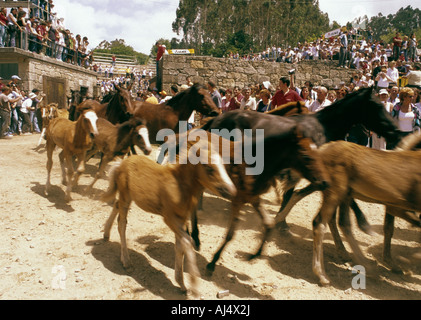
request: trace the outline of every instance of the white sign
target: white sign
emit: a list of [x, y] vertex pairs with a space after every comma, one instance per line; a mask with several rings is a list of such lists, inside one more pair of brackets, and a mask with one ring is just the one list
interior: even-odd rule
[[334, 30], [333, 30], [329, 32], [324, 35], [325, 39], [331, 38], [332, 37], [339, 36], [341, 33], [341, 29], [339, 28]]
[[168, 53], [171, 54], [194, 54], [194, 49], [171, 49], [173, 50], [168, 50]]

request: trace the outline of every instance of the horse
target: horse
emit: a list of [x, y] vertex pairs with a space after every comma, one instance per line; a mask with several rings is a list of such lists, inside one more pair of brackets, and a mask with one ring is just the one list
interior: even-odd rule
[[157, 133], [162, 129], [169, 129], [175, 131], [179, 129], [179, 121], [187, 121], [194, 110], [195, 110], [206, 116], [212, 117], [220, 114], [220, 110], [213, 101], [208, 90], [200, 84], [197, 83], [188, 89], [183, 91], [164, 103], [158, 104], [158, 105], [140, 101], [133, 101], [133, 117], [139, 117], [146, 120], [150, 136], [151, 143], [156, 144], [161, 144], [163, 141], [157, 141]]
[[[313, 137], [317, 146], [320, 146], [329, 141], [344, 140], [350, 129], [355, 125], [360, 124], [364, 125], [367, 129], [373, 131], [379, 135], [385, 137], [391, 145], [397, 145], [401, 138], [400, 132], [392, 118], [387, 112], [383, 105], [375, 95], [372, 87], [361, 89], [349, 94], [343, 98], [336, 101], [320, 111], [315, 113], [293, 115], [289, 113], [292, 117], [305, 128], [304, 131], [305, 136]], [[288, 183], [289, 188], [285, 191], [280, 211], [288, 202], [300, 177], [293, 174], [285, 176], [295, 180]], [[351, 201], [351, 206], [356, 214], [362, 230], [368, 233], [372, 232], [361, 211], [355, 201]], [[285, 220], [277, 224], [282, 231], [287, 231], [289, 228]], [[273, 114], [282, 115], [282, 108], [274, 110]]]
[[[96, 100], [88, 99], [82, 102], [83, 107], [89, 107], [94, 110], [98, 117], [107, 119], [109, 121], [113, 124], [122, 123], [128, 120], [132, 115], [132, 104], [133, 102], [129, 91], [117, 85], [115, 85], [116, 92], [110, 94], [110, 99], [106, 102], [102, 101], [101, 103]], [[75, 120], [79, 116], [75, 113]]]
[[[167, 225], [175, 233], [175, 279], [185, 293], [188, 289], [184, 283], [183, 268], [184, 263], [191, 277], [191, 290], [195, 296], [200, 296], [197, 287], [197, 279], [200, 273], [197, 267], [196, 259], [190, 238], [185, 229], [186, 222], [203, 188], [207, 188], [218, 194], [227, 194], [234, 195], [236, 190], [224, 167], [219, 153], [207, 148], [206, 141], [202, 148], [203, 141], [199, 141], [194, 144], [189, 143], [187, 153], [181, 153], [181, 157], [187, 157], [188, 161], [184, 162], [180, 161], [174, 164], [163, 166], [142, 155], [135, 155], [127, 158], [116, 168], [111, 172], [109, 187], [102, 199], [107, 202], [114, 200], [118, 192], [120, 197], [114, 203], [111, 214], [105, 225], [104, 232], [104, 239], [108, 240], [110, 236], [110, 230], [118, 213], [118, 227], [121, 243], [121, 262], [125, 268], [131, 268], [131, 263], [126, 242], [126, 234], [127, 216], [132, 200], [145, 211], [161, 215]], [[200, 150], [199, 162], [195, 165], [189, 160], [192, 155], [196, 157], [196, 150]]]
[[[212, 261], [206, 267], [209, 274], [213, 273], [216, 263], [225, 247], [232, 238], [239, 220], [240, 210], [245, 203], [250, 203], [261, 217], [264, 226], [263, 243], [267, 239], [274, 225], [273, 220], [261, 204], [260, 196], [269, 190], [275, 183], [276, 174], [281, 170], [287, 168], [293, 168], [315, 184], [321, 186], [328, 184], [323, 171], [323, 167], [319, 163], [318, 158], [313, 156], [312, 148], [314, 147], [311, 139], [303, 137], [300, 126], [292, 119], [285, 117], [283, 121], [278, 121], [279, 117], [263, 113], [257, 113], [253, 111], [240, 111], [232, 113], [229, 117], [223, 115], [209, 120], [207, 124], [195, 130], [216, 133], [220, 135], [221, 131], [215, 129], [237, 129], [239, 122], [244, 127], [251, 127], [251, 123], [258, 119], [261, 127], [266, 128], [262, 136], [258, 136], [255, 129], [256, 136], [249, 139], [233, 141], [227, 136], [225, 140], [232, 143], [240, 143], [240, 150], [244, 143], [244, 158], [240, 156], [241, 161], [236, 160], [237, 155], [231, 151], [238, 148], [230, 144], [229, 162], [227, 170], [237, 189], [237, 195], [231, 199], [231, 222], [223, 243], [214, 255]], [[192, 213], [192, 230], [191, 234], [197, 249], [200, 245], [197, 223], [196, 209]], [[245, 150], [256, 150], [256, 159], [255, 168], [260, 167], [261, 171], [250, 172], [252, 165], [245, 165], [251, 162]], [[222, 155], [226, 152], [223, 147], [220, 151]], [[260, 251], [250, 257], [251, 258], [260, 254]], [[219, 119], [226, 119], [226, 121], [219, 122]], [[236, 120], [233, 115], [238, 116]]]
[[55, 118], [59, 117], [58, 108], [58, 104], [56, 103], [50, 103], [49, 105], [40, 107], [40, 111], [42, 120], [42, 129], [39, 140], [38, 139], [37, 147], [41, 146], [42, 140], [46, 138], [45, 137], [46, 130], [50, 121]]
[[97, 152], [101, 152], [101, 159], [99, 167], [94, 179], [87, 189], [88, 191], [93, 188], [94, 184], [102, 175], [108, 163], [113, 160], [117, 156], [123, 156], [129, 153], [130, 149], [131, 148], [136, 145], [142, 150], [145, 155], [149, 155], [152, 151], [152, 150], [149, 140], [149, 136], [145, 121], [139, 118], [132, 118], [121, 124], [114, 125], [106, 119], [98, 118], [97, 123], [98, 134], [94, 140], [94, 145], [87, 155], [87, 159], [88, 159]]
[[77, 119], [76, 109], [78, 105], [79, 105], [84, 101], [84, 97], [82, 95], [80, 91], [72, 90], [71, 88], [71, 94], [70, 98], [68, 98], [69, 107], [68, 108], [69, 113], [68, 118], [69, 120], [74, 121]]
[[[330, 282], [325, 272], [323, 262], [323, 236], [326, 228], [326, 224], [331, 223], [335, 216], [336, 210], [339, 206], [339, 224], [354, 253], [358, 264], [367, 265], [366, 260], [352, 234], [348, 211], [351, 199], [355, 198], [363, 201], [384, 204], [386, 208], [384, 253], [384, 259], [392, 265], [392, 269], [399, 269], [392, 260], [390, 252], [390, 240], [393, 234], [393, 217], [400, 217], [416, 226], [421, 228], [421, 218], [412, 212], [419, 211], [421, 204], [421, 168], [419, 164], [421, 157], [421, 151], [404, 150], [384, 151], [376, 150], [345, 141], [335, 141], [325, 145], [316, 151], [320, 156], [325, 167], [330, 177], [330, 185], [323, 191], [323, 200], [321, 208], [313, 221], [313, 235], [314, 239], [313, 254], [313, 271], [322, 285], [328, 285]], [[295, 203], [312, 192], [318, 190], [317, 186], [310, 185], [294, 193], [291, 202]], [[284, 219], [289, 211], [288, 205], [280, 214], [278, 219]], [[342, 244], [338, 233], [333, 233], [335, 244]], [[421, 135], [416, 138], [416, 145], [421, 143]]]
[[[93, 143], [92, 137], [98, 134], [96, 123], [98, 118], [94, 111], [90, 108], [79, 106], [77, 107], [77, 111], [81, 114], [76, 122], [63, 118], [54, 118], [50, 123], [46, 131], [47, 167], [47, 180], [45, 190], [47, 196], [50, 188], [50, 174], [53, 162], [52, 159], [53, 152], [56, 146], [60, 147], [62, 150], [59, 154], [60, 163], [62, 171], [62, 184], [67, 185], [65, 198], [68, 203], [71, 199], [71, 191], [73, 186], [76, 185], [80, 176], [85, 171], [86, 152], [92, 147]], [[75, 174], [72, 159], [74, 155], [77, 159], [77, 170]], [[67, 171], [67, 180], [66, 177], [66, 169]]]

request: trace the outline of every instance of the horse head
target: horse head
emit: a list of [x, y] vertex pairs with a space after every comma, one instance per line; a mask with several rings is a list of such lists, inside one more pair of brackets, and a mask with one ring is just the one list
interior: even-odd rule
[[81, 104], [76, 109], [76, 113], [77, 111], [80, 115], [77, 121], [77, 130], [76, 128], [77, 133], [75, 136], [75, 140], [77, 135], [79, 135], [79, 133], [82, 137], [84, 133], [88, 133], [91, 138], [94, 138], [99, 132], [98, 133], [97, 123], [98, 117], [92, 107]]
[[186, 93], [188, 96], [191, 104], [195, 110], [206, 116], [217, 116], [222, 112], [214, 103], [208, 90], [204, 87], [198, 83], [196, 83], [188, 89]]
[[149, 132], [146, 125], [146, 121], [144, 119], [136, 117], [133, 117], [128, 120], [129, 125], [135, 133], [133, 136], [133, 142], [132, 140], [133, 145], [137, 145], [142, 151], [145, 155], [149, 155], [152, 151], [152, 149], [149, 138]]
[[384, 138], [393, 145], [396, 145], [400, 140], [400, 132], [395, 122], [389, 113], [388, 113], [383, 104], [376, 95], [372, 87], [370, 88], [366, 88], [359, 90], [360, 92], [357, 91], [357, 97], [360, 96], [361, 102], [361, 123], [369, 130], [373, 131]]
[[133, 115], [134, 111], [134, 107], [132, 103], [132, 98], [129, 90], [124, 89], [117, 85], [115, 85], [116, 91], [112, 96], [108, 103], [107, 109], [106, 113], [108, 118], [116, 118], [114, 119], [110, 119], [111, 122], [123, 122], [129, 119]]

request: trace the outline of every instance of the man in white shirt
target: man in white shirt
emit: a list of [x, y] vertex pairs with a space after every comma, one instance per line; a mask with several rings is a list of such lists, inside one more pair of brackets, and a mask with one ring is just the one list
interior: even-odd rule
[[243, 89], [243, 99], [241, 100], [240, 109], [243, 110], [253, 110], [255, 111], [257, 107], [257, 105], [256, 101], [254, 97], [251, 97], [251, 89], [247, 87]]
[[326, 100], [327, 92], [328, 92], [327, 88], [322, 86], [323, 87], [319, 87], [317, 91], [317, 98], [309, 107], [309, 111], [312, 112], [317, 112], [330, 105], [331, 105], [331, 103], [327, 98]]

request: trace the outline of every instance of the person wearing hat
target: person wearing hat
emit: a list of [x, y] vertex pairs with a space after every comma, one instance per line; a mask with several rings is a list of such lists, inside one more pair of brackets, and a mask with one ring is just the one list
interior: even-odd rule
[[21, 95], [15, 98], [12, 98], [8, 95], [12, 92], [12, 88], [5, 86], [7, 87], [3, 87], [3, 89], [1, 93], [0, 94], [0, 118], [1, 122], [0, 131], [0, 139], [3, 138], [11, 138], [11, 135], [7, 134], [8, 129], [10, 125], [11, 105], [10, 106], [11, 102], [12, 104], [16, 103], [22, 99]]
[[14, 75], [10, 78], [12, 79], [8, 84], [9, 87], [18, 86], [18, 81], [22, 80], [21, 79], [19, 76], [15, 75]]
[[172, 98], [170, 97], [172, 96], [168, 96], [166, 92], [167, 91], [161, 91], [160, 93], [159, 91], [160, 99], [160, 103], [164, 103]]
[[[381, 150], [386, 150], [386, 142], [385, 138], [380, 136], [375, 133], [373, 133], [371, 137], [372, 141], [372, 146], [370, 146], [374, 149]], [[389, 95], [389, 93], [387, 89], [381, 89], [379, 92], [379, 98], [380, 100], [383, 104], [385, 108], [388, 113], [391, 113], [393, 109], [393, 105], [392, 103], [388, 101]]]
[[414, 67], [414, 70], [410, 70], [407, 74], [402, 77], [406, 79], [407, 79], [408, 82], [407, 87], [414, 87], [420, 89], [421, 89], [421, 64], [417, 63]]
[[21, 109], [22, 121], [22, 129], [23, 135], [30, 135], [31, 133], [30, 111], [32, 111], [33, 101], [37, 96], [35, 93], [31, 92], [26, 100], [23, 101]]

